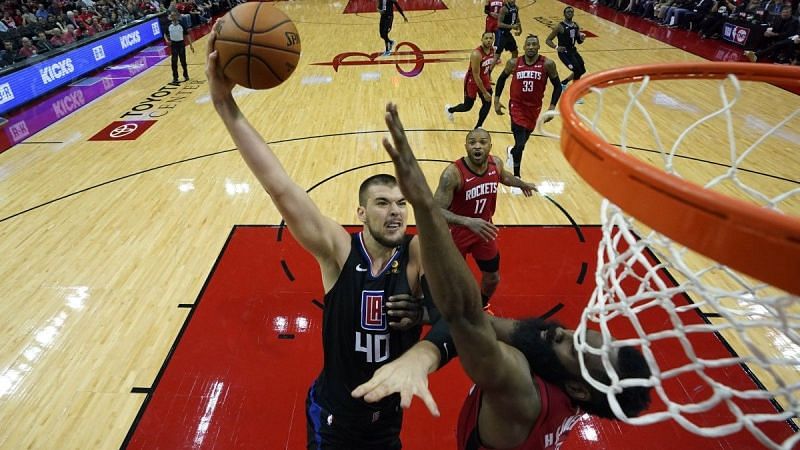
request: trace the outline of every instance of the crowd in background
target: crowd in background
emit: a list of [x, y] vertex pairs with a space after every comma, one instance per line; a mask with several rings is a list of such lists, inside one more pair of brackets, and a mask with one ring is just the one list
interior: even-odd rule
[[754, 28], [759, 35], [751, 37], [749, 42], [755, 43], [744, 54], [752, 61], [756, 61], [760, 58], [769, 58], [772, 62], [797, 64], [800, 59], [800, 23], [798, 19], [798, 0], [591, 0], [594, 4], [598, 3], [631, 14], [636, 15], [664, 27], [688, 29], [697, 33], [701, 39], [720, 39], [723, 34], [724, 23], [730, 21], [740, 24], [762, 25]]
[[4, 0], [2, 4], [2, 17], [0, 21], [0, 38], [3, 42], [3, 47], [0, 51], [0, 68], [6, 68], [21, 61], [47, 54], [55, 49], [102, 34], [131, 22], [171, 10], [177, 10], [181, 15], [181, 22], [188, 28], [209, 22], [213, 17], [235, 6], [241, 0], [51, 0], [43, 2], [32, 0]]

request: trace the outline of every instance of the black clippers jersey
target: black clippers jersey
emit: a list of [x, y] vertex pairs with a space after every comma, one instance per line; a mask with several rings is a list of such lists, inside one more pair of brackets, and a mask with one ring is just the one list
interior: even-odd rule
[[578, 24], [574, 22], [568, 23], [566, 21], [562, 21], [560, 24], [563, 30], [563, 31], [557, 34], [558, 45], [564, 47], [568, 50], [574, 49], [577, 41], [579, 32], [579, 28]]
[[[503, 17], [502, 23], [509, 25], [513, 25], [518, 22], [518, 8], [516, 4], [512, 5], [507, 3], [504, 5], [506, 8], [506, 13]], [[502, 28], [503, 32], [510, 33], [511, 30], [507, 29], [503, 29]]]
[[420, 325], [407, 331], [396, 331], [391, 329], [384, 305], [390, 295], [411, 293], [406, 271], [409, 259], [409, 243], [412, 236], [408, 235], [376, 277], [372, 277], [372, 262], [365, 249], [361, 233], [351, 234], [351, 251], [335, 285], [324, 297], [323, 334], [324, 367], [317, 381], [315, 398], [335, 414], [358, 414], [368, 411], [382, 410], [399, 403], [399, 395], [395, 394], [377, 403], [369, 404], [360, 399], [353, 399], [350, 394], [355, 387], [369, 380], [379, 367], [395, 359], [418, 341], [421, 330]]

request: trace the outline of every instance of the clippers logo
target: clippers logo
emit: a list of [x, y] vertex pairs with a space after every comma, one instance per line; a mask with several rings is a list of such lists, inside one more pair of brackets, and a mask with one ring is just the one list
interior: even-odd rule
[[102, 45], [98, 45], [98, 46], [92, 48], [92, 51], [95, 61], [99, 61], [103, 59], [105, 59], [105, 54], [104, 49]]
[[0, 84], [0, 104], [3, 104], [14, 99], [15, 97], [9, 83]]
[[156, 22], [155, 22], [151, 24], [151, 28], [153, 36], [156, 36], [160, 34], [160, 28], [158, 23]]
[[154, 120], [143, 120], [139, 121], [117, 121], [113, 122], [88, 140], [92, 141], [108, 141], [131, 140], [135, 140], [157, 121]]
[[54, 81], [75, 72], [75, 68], [70, 57], [65, 59], [50, 65], [39, 70], [43, 84], [48, 84]]
[[387, 330], [387, 324], [386, 315], [383, 309], [383, 291], [363, 291], [361, 302], [361, 326], [364, 330], [379, 331], [383, 331]]
[[125, 49], [141, 42], [141, 37], [138, 30], [133, 32], [129, 33], [120, 37], [120, 42], [122, 49]]
[[[312, 65], [332, 66], [335, 72], [338, 72], [339, 67], [348, 66], [380, 65], [393, 64], [401, 75], [408, 77], [415, 77], [421, 73], [426, 63], [460, 62], [468, 60], [471, 50], [440, 50], [422, 51], [416, 44], [409, 42], [399, 42], [392, 53], [390, 58], [378, 58], [382, 56], [382, 52], [367, 53], [357, 52], [347, 52], [336, 55], [331, 62], [312, 63]], [[439, 55], [442, 54], [463, 54], [463, 56], [452, 58], [427, 58], [427, 55]], [[405, 71], [400, 64], [413, 64], [411, 70]], [[411, 51], [401, 51], [401, 47], [407, 47]]]

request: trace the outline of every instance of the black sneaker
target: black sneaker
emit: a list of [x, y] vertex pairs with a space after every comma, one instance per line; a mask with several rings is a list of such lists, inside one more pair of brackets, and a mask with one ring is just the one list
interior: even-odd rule
[[191, 79], [187, 76], [184, 77], [184, 82], [187, 82]]
[[178, 79], [173, 79], [171, 83], [169, 84], [173, 85], [177, 85], [176, 86], [180, 83]]

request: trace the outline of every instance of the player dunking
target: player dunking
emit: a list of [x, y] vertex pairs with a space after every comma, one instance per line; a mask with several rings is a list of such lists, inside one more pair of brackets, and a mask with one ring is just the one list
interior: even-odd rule
[[394, 8], [396, 8], [403, 18], [406, 23], [408, 20], [399, 4], [396, 0], [377, 0], [377, 7], [380, 14], [379, 30], [379, 34], [385, 43], [385, 50], [382, 56], [387, 56], [390, 54], [395, 42], [389, 39], [389, 34], [392, 28], [394, 16]]
[[[385, 139], [384, 146], [392, 159], [402, 192], [413, 206], [418, 229], [423, 262], [436, 305], [447, 322], [459, 351], [461, 365], [475, 384], [464, 401], [457, 427], [457, 448], [461, 450], [507, 449], [528, 450], [556, 450], [562, 445], [568, 432], [584, 413], [615, 420], [608, 397], [583, 379], [572, 332], [556, 323], [535, 319], [516, 321], [493, 317], [481, 311], [478, 285], [449, 235], [447, 225], [410, 147], [395, 106], [389, 104], [386, 121], [392, 135], [393, 145]], [[613, 366], [614, 373], [621, 379], [651, 377], [649, 366], [640, 351], [631, 345], [619, 345], [607, 362], [594, 354], [584, 354], [584, 368], [601, 383], [611, 383], [604, 367]], [[369, 383], [357, 389], [384, 393], [406, 390], [400, 382], [408, 383], [408, 377], [423, 376], [433, 368], [422, 365], [436, 360], [436, 354], [427, 354], [428, 348], [416, 347], [385, 367], [403, 375]], [[633, 386], [614, 392], [616, 403], [627, 417], [636, 417], [649, 406], [651, 388]], [[598, 347], [605, 340], [598, 331], [588, 330], [586, 336], [589, 345]]]
[[[401, 405], [410, 403], [410, 398], [402, 399], [396, 395], [371, 404], [351, 395], [351, 390], [378, 373], [378, 369], [413, 346], [431, 346], [435, 350], [447, 342], [438, 341], [429, 333], [426, 341], [418, 342], [420, 329], [413, 301], [424, 289], [418, 239], [406, 234], [407, 206], [393, 176], [384, 174], [367, 178], [359, 188], [357, 215], [363, 226], [361, 232], [350, 234], [340, 225], [322, 214], [303, 188], [291, 179], [269, 146], [242, 114], [232, 95], [233, 83], [218, 72], [215, 44], [216, 34], [212, 32], [209, 39], [206, 72], [211, 100], [245, 162], [269, 195], [295, 238], [318, 261], [324, 290], [322, 333], [324, 366], [309, 390], [306, 402], [308, 449], [336, 448], [381, 450], [402, 448], [399, 434], [402, 421]], [[428, 382], [423, 380], [417, 390], [425, 387]]]
[[504, 4], [499, 13], [496, 45], [495, 64], [499, 63], [501, 55], [504, 50], [510, 51], [512, 59], [518, 57], [518, 47], [512, 31], [518, 36], [522, 33], [522, 29], [516, 0], [505, 0]]
[[[559, 58], [572, 73], [562, 81], [564, 89], [569, 82], [579, 80], [586, 71], [583, 59], [577, 50], [576, 44], [580, 44], [584, 42], [586, 35], [581, 32], [578, 24], [573, 21], [574, 13], [574, 9], [569, 6], [563, 10], [564, 20], [554, 27], [546, 40], [546, 44], [550, 47], [557, 50]], [[552, 40], [557, 37], [558, 41], [558, 46]]]
[[[506, 164], [513, 167], [514, 176], [520, 177], [522, 156], [526, 143], [535, 126], [541, 110], [543, 97], [546, 86], [547, 77], [553, 86], [549, 109], [553, 111], [560, 96], [562, 89], [554, 61], [539, 54], [540, 45], [538, 37], [530, 34], [525, 40], [524, 55], [518, 58], [509, 60], [497, 81], [497, 89], [495, 95], [495, 110], [498, 115], [503, 115], [500, 97], [508, 77], [512, 76], [509, 108], [511, 119], [511, 128], [514, 138], [514, 145], [507, 148], [507, 159]], [[519, 194], [512, 187], [512, 193]]]
[[500, 256], [497, 245], [497, 228], [492, 222], [496, 204], [498, 184], [516, 187], [529, 196], [536, 190], [536, 186], [524, 182], [504, 169], [499, 158], [491, 155], [491, 138], [488, 132], [480, 128], [468, 132], [465, 145], [466, 155], [448, 166], [441, 175], [435, 198], [450, 226], [452, 237], [462, 255], [472, 254], [481, 272], [481, 295], [484, 308], [488, 308], [490, 298], [495, 291], [500, 281], [499, 272]]
[[480, 128], [488, 115], [491, 107], [491, 71], [494, 65], [494, 34], [486, 30], [482, 35], [480, 46], [473, 50], [470, 56], [470, 64], [464, 79], [464, 102], [455, 106], [446, 105], [445, 110], [448, 120], [454, 121], [454, 113], [470, 111], [475, 103], [476, 97], [479, 93], [482, 103], [477, 122], [474, 128]]

